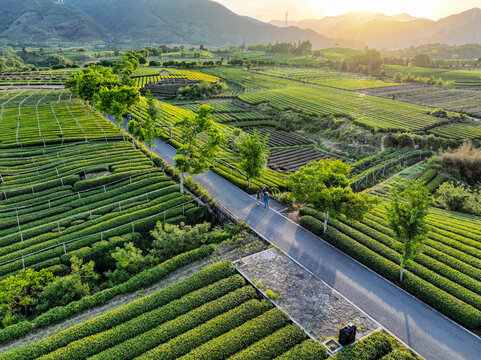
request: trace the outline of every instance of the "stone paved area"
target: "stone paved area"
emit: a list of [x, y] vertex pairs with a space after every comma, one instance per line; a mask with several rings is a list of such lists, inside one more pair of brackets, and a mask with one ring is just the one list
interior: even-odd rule
[[338, 337], [339, 328], [350, 323], [357, 324], [357, 339], [362, 338], [381, 326], [357, 308], [338, 293], [296, 263], [274, 247], [265, 251], [246, 257], [235, 263], [243, 274], [265, 291], [271, 290], [279, 297], [272, 299], [296, 321], [320, 341], [330, 337]]

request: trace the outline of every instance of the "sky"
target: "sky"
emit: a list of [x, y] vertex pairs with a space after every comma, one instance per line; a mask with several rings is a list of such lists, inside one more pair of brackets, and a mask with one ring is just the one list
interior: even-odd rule
[[250, 16], [264, 21], [277, 20], [284, 20], [286, 11], [289, 11], [289, 20], [298, 20], [312, 18], [321, 18], [325, 16], [333, 16], [342, 14], [350, 11], [363, 10], [373, 10], [377, 12], [381, 12], [387, 15], [393, 15], [401, 13], [407, 13], [416, 17], [424, 17], [435, 20], [476, 7], [481, 7], [481, 0], [336, 0], [332, 1], [312, 0], [213, 0], [222, 4], [238, 14]]

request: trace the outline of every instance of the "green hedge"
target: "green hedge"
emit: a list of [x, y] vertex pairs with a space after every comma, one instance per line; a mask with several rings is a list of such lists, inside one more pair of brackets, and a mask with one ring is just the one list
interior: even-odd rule
[[329, 356], [326, 348], [318, 342], [314, 340], [309, 339], [291, 349], [275, 359], [276, 360], [323, 360], [328, 358]]
[[434, 193], [439, 186], [444, 182], [446, 181], [447, 177], [441, 174], [438, 174], [434, 179], [429, 182], [426, 186], [430, 193]]
[[377, 360], [390, 353], [393, 348], [393, 337], [381, 331], [372, 334], [366, 338], [358, 342], [351, 346], [344, 348], [332, 358], [334, 360]]
[[[189, 353], [203, 344], [209, 343], [213, 339], [217, 339], [230, 331], [239, 327], [257, 316], [265, 313], [268, 309], [272, 308], [272, 304], [266, 300], [251, 300], [236, 308], [225, 313], [181, 335], [162, 345], [157, 347], [137, 358], [137, 360], [144, 360], [156, 358], [161, 358], [165, 360], [178, 358]], [[228, 358], [227, 354], [222, 358]], [[198, 357], [207, 359], [209, 357]]]
[[307, 336], [303, 330], [298, 326], [294, 324], [291, 324], [279, 330], [254, 344], [242, 351], [229, 358], [229, 360], [269, 360], [282, 354], [306, 339]]
[[176, 337], [181, 335], [194, 328], [218, 316], [235, 308], [248, 301], [256, 298], [257, 294], [253, 287], [249, 286], [245, 286], [189, 312], [171, 321], [108, 349], [90, 358], [90, 360], [125, 360], [134, 358]]
[[185, 360], [189, 359], [196, 360], [202, 359], [219, 360], [227, 358], [246, 348], [256, 342], [269, 335], [288, 324], [289, 318], [281, 309], [274, 308], [252, 320], [248, 321], [242, 325], [200, 346], [181, 358]]
[[[187, 264], [205, 257], [213, 253], [215, 249], [215, 245], [204, 245], [198, 249], [185, 253], [181, 254], [158, 265], [150, 269], [145, 270], [131, 278], [127, 282], [109, 289], [104, 290], [91, 296], [87, 296], [78, 301], [73, 302], [63, 307], [56, 307], [43, 314], [31, 321], [25, 321], [5, 328], [0, 331], [0, 343], [4, 343], [25, 335], [31, 330], [54, 324], [71, 316], [78, 313], [104, 304], [111, 299], [119, 294], [135, 292], [160, 280], [171, 272]], [[227, 271], [227, 275], [234, 273], [231, 265], [224, 262], [221, 266], [217, 265], [211, 268], [221, 272]]]
[[105, 331], [72, 342], [66, 346], [41, 357], [45, 360], [79, 360], [84, 359], [141, 334], [197, 308], [245, 285], [245, 281], [239, 274], [235, 276], [221, 280], [213, 284], [192, 292], [177, 300], [172, 301], [165, 305], [143, 313], [129, 321], [125, 322]]

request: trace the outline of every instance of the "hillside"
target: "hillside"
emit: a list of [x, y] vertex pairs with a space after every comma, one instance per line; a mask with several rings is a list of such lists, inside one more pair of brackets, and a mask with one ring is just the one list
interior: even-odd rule
[[0, 0], [0, 37], [17, 42], [43, 42], [49, 39], [57, 39], [61, 41], [81, 41], [89, 42], [93, 40], [120, 42], [134, 45], [148, 43], [170, 43], [220, 46], [264, 43], [280, 41], [297, 41], [311, 40], [315, 49], [334, 45], [336, 41], [330, 40], [314, 31], [297, 28], [282, 28], [247, 17], [239, 16], [217, 3], [207, 0], [179, 0], [174, 2], [169, 0], [140, 0], [135, 2], [124, 0], [65, 0], [65, 3], [59, 3], [55, 0], [29, 0], [18, 2]]
[[6, 38], [12, 41], [18, 41], [39, 42], [54, 38], [70, 41], [85, 41], [103, 38], [106, 34], [105, 29], [96, 21], [79, 9], [71, 5], [65, 4], [60, 4], [53, 0], [26, 0], [20, 1], [0, 0], [0, 38]]
[[334, 43], [311, 30], [302, 30], [298, 28], [283, 29], [248, 17], [239, 16], [217, 3], [207, 0], [178, 0], [174, 2], [169, 0], [141, 0], [133, 2], [128, 0], [69, 0], [67, 1], [81, 9], [104, 25], [112, 35], [113, 39], [117, 41], [125, 41], [166, 43], [203, 44], [222, 46], [233, 44], [239, 45], [244, 42], [248, 44], [286, 41], [311, 40], [314, 46], [318, 48]]
[[[389, 16], [380, 13], [364, 12], [351, 12], [346, 14], [320, 19], [312, 19], [290, 22], [289, 25], [307, 29], [312, 29], [326, 36], [333, 38], [355, 39], [371, 47], [393, 49], [428, 43], [445, 43], [453, 45], [481, 42], [481, 8], [473, 8], [473, 9], [435, 21], [422, 18], [415, 18], [405, 14]], [[280, 25], [282, 21], [271, 21], [272, 24]]]

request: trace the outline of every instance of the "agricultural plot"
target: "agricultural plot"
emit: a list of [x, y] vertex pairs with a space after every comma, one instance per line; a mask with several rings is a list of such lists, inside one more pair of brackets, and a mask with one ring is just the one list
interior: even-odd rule
[[[481, 324], [481, 274], [480, 270], [481, 260], [481, 220], [475, 217], [432, 208], [427, 220], [430, 230], [421, 254], [408, 266], [401, 286], [408, 291], [436, 309], [469, 328], [478, 328]], [[386, 201], [369, 213], [361, 223], [344, 219], [330, 221], [330, 227], [324, 236], [326, 240], [392, 281], [399, 280], [401, 249], [401, 244], [393, 238], [393, 234], [387, 223]], [[307, 209], [302, 211], [301, 224], [314, 232], [322, 231], [323, 214], [313, 210]]]
[[[268, 144], [269, 147], [289, 147], [307, 145], [311, 145], [314, 143], [310, 140], [301, 137], [288, 132], [276, 130], [266, 128], [258, 129], [260, 134], [263, 136], [269, 135], [269, 139]], [[253, 129], [245, 129], [244, 131], [250, 134], [253, 134]]]
[[[171, 69], [148, 67], [143, 67], [135, 71], [132, 77], [137, 86], [141, 88], [150, 83], [157, 83], [165, 80], [186, 79], [194, 81], [204, 81], [214, 83], [219, 81], [219, 77], [213, 76], [199, 72], [186, 70]], [[169, 72], [170, 75], [160, 76], [160, 71], [165, 70]]]
[[340, 72], [317, 69], [276, 68], [256, 70], [257, 73], [294, 80], [305, 83], [325, 86], [349, 90], [383, 87], [398, 85], [394, 83], [385, 82], [351, 73]]
[[12, 275], [25, 268], [40, 269], [60, 265], [62, 256], [112, 237], [135, 232], [149, 231], [157, 221], [179, 222], [186, 221], [198, 211], [192, 196], [181, 194], [177, 185], [159, 169], [152, 167], [149, 159], [139, 150], [133, 149], [131, 143], [120, 141], [103, 142], [7, 149], [0, 151], [0, 171], [1, 175], [0, 194], [0, 278]]
[[471, 116], [481, 118], [481, 91], [477, 90], [471, 90], [451, 89], [433, 86], [413, 85], [403, 85], [394, 87], [370, 89], [362, 90], [362, 92], [373, 96], [377, 96], [389, 99], [425, 106], [444, 109], [450, 111], [464, 113]]
[[254, 105], [265, 103], [274, 108], [283, 111], [292, 110], [313, 115], [341, 115], [353, 117], [356, 123], [372, 128], [381, 129], [385, 131], [419, 131], [440, 122], [442, 120], [426, 114], [429, 109], [415, 105], [373, 97], [342, 90], [310, 86], [304, 86], [254, 92], [242, 94], [239, 99], [249, 104]]
[[72, 70], [64, 69], [62, 70], [53, 71], [25, 72], [0, 72], [0, 87], [11, 86], [37, 86], [41, 85], [43, 86], [47, 85], [51, 86], [58, 85], [63, 85], [67, 77], [78, 70]]
[[393, 77], [397, 73], [402, 73], [404, 76], [410, 73], [414, 76], [429, 77], [433, 76], [436, 78], [440, 78], [444, 81], [454, 81], [455, 87], [470, 89], [481, 89], [481, 71], [467, 70], [455, 70], [431, 68], [413, 67], [409, 67], [393, 65], [384, 65], [384, 70], [389, 77]]
[[481, 121], [476, 123], [465, 123], [451, 124], [445, 125], [429, 130], [429, 133], [442, 137], [456, 139], [477, 139], [481, 138]]
[[269, 159], [269, 167], [275, 170], [286, 173], [291, 173], [297, 171], [300, 167], [304, 166], [313, 161], [318, 161], [322, 159], [326, 159], [332, 157], [312, 147], [298, 147], [300, 148], [284, 149], [275, 149], [271, 150], [271, 155]]
[[279, 356], [286, 359], [293, 359], [292, 352], [307, 351], [316, 359], [327, 359], [327, 350], [317, 342], [307, 339], [307, 335], [296, 325], [292, 324], [288, 316], [265, 299], [260, 298], [255, 289], [247, 284], [230, 263], [216, 263], [183, 280], [157, 292], [32, 344], [1, 354], [0, 359], [98, 359], [151, 359], [155, 358], [170, 359], [272, 359]]
[[63, 91], [33, 90], [10, 91], [0, 92], [0, 103], [1, 107], [0, 122], [3, 131], [0, 135], [0, 146], [4, 147], [12, 145], [16, 146], [20, 144], [47, 143], [67, 141], [87, 141], [93, 139], [109, 139], [121, 137], [120, 131], [99, 114], [93, 111], [77, 99], [72, 99], [72, 95]]

